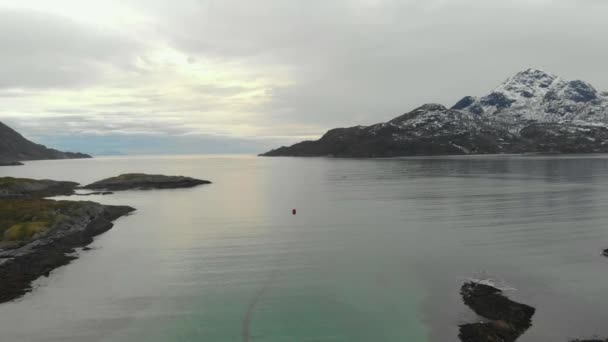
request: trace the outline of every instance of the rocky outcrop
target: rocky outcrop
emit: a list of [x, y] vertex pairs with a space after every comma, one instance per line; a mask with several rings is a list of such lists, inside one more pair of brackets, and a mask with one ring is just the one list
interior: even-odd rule
[[501, 290], [491, 286], [474, 282], [466, 282], [461, 289], [461, 293], [464, 303], [478, 315], [487, 320], [487, 321], [461, 325], [459, 336], [460, 340], [464, 342], [510, 342], [514, 341], [533, 325], [531, 319], [535, 312], [535, 309], [527, 305], [515, 302], [509, 299], [503, 295]]
[[137, 189], [141, 190], [156, 189], [165, 189], [188, 188], [204, 184], [211, 184], [211, 181], [202, 180], [189, 177], [176, 176], [153, 175], [138, 173], [131, 173], [109, 178], [84, 186], [83, 189], [96, 190], [102, 190], [115, 191]]
[[326, 156], [349, 157], [392, 157], [399, 156], [510, 153], [587, 153], [608, 152], [608, 96], [595, 90], [590, 84], [582, 81], [566, 81], [540, 70], [528, 69], [513, 76], [486, 96], [480, 98], [466, 96], [449, 109], [439, 104], [427, 104], [385, 123], [366, 126], [332, 129], [316, 141], [306, 141], [287, 147], [282, 147], [266, 152], [261, 156]]
[[20, 134], [6, 125], [0, 122], [0, 161], [4, 161], [4, 163], [0, 162], [0, 165], [6, 165], [6, 163], [14, 163], [8, 165], [14, 165], [17, 161], [32, 160], [55, 159], [65, 159], [92, 158], [89, 155], [81, 153], [64, 152], [49, 148], [43, 145], [37, 144], [30, 141], [25, 138]]
[[[54, 269], [70, 262], [75, 257], [69, 254], [74, 252], [74, 248], [86, 246], [92, 242], [94, 237], [112, 228], [112, 221], [133, 211], [133, 208], [126, 206], [107, 206], [91, 202], [81, 202], [38, 200], [0, 200], [1, 204], [0, 209], [4, 221], [22, 206], [28, 207], [32, 205], [32, 201], [36, 201], [36, 208], [41, 206], [50, 210], [53, 220], [43, 221], [50, 225], [39, 232], [34, 236], [25, 240], [0, 244], [0, 303], [16, 299], [31, 290], [31, 283], [40, 276], [47, 275]], [[24, 229], [23, 222], [13, 226]]]
[[78, 185], [78, 183], [65, 181], [41, 180], [37, 180], [24, 178], [2, 177], [0, 179], [0, 199], [31, 198], [36, 198], [66, 195], [73, 195], [75, 189]]
[[1, 160], [0, 158], [0, 166], [20, 166], [24, 164], [22, 163], [17, 161], [9, 160]]

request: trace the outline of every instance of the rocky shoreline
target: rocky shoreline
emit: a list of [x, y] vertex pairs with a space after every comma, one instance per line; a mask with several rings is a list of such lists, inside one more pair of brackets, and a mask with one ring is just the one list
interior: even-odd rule
[[24, 165], [24, 164], [18, 161], [4, 160], [0, 160], [0, 166], [20, 166]]
[[41, 200], [60, 204], [67, 209], [61, 211], [61, 219], [57, 222], [46, 232], [31, 241], [18, 243], [0, 248], [0, 303], [7, 302], [20, 297], [31, 290], [31, 285], [33, 281], [42, 276], [48, 276], [53, 269], [64, 265], [76, 258], [68, 254], [75, 252], [74, 248], [83, 247], [91, 243], [94, 237], [112, 228], [114, 220], [130, 213], [136, 209], [126, 206], [109, 206], [91, 202], [80, 202]]
[[[31, 290], [32, 282], [42, 276], [48, 276], [52, 270], [68, 263], [76, 258], [73, 254], [76, 248], [85, 247], [93, 241], [94, 237], [107, 231], [113, 227], [113, 221], [134, 211], [134, 208], [127, 206], [112, 206], [86, 201], [58, 201], [44, 198], [55, 196], [71, 196], [112, 195], [111, 190], [188, 188], [212, 182], [181, 176], [146, 175], [148, 174], [126, 174], [102, 180], [83, 187], [75, 182], [6, 177], [0, 179], [0, 304], [20, 297]], [[82, 194], [76, 193], [76, 189], [100, 190]]]
[[66, 196], [73, 195], [78, 184], [75, 182], [49, 180], [38, 180], [23, 178], [4, 177], [0, 179], [0, 199], [21, 199], [38, 198], [56, 196]]

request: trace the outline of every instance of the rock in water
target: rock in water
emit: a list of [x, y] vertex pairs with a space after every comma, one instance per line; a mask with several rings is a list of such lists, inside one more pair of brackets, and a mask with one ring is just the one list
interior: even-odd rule
[[83, 189], [96, 190], [105, 190], [114, 191], [136, 189], [144, 190], [151, 189], [163, 189], [188, 188], [204, 184], [211, 184], [211, 182], [206, 180], [201, 180], [189, 177], [177, 176], [152, 175], [140, 173], [131, 173], [109, 178], [84, 186]]
[[509, 299], [503, 295], [501, 290], [488, 285], [471, 282], [466, 282], [461, 289], [461, 293], [464, 303], [469, 307], [478, 315], [488, 320], [488, 322], [483, 322], [460, 325], [459, 339], [464, 342], [510, 342], [514, 341], [533, 325], [531, 319], [535, 312], [534, 308], [527, 305], [515, 302]]
[[608, 249], [604, 249], [602, 253], [603, 256], [608, 257]]
[[485, 323], [479, 323], [465, 324], [460, 326], [460, 330], [459, 337], [461, 341], [466, 342], [507, 342], [514, 341], [521, 335], [507, 323], [503, 321], [492, 321]]

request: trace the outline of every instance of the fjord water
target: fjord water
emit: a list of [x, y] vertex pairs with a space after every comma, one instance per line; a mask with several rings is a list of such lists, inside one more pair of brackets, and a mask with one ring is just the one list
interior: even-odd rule
[[117, 221], [114, 228], [96, 239], [90, 251], [79, 252], [80, 258], [37, 282], [35, 290], [17, 301], [0, 305], [0, 332], [2, 341], [97, 341], [101, 342], [162, 341], [457, 341], [457, 325], [478, 320], [461, 302], [458, 289], [467, 278], [492, 279], [501, 286], [510, 287], [509, 296], [538, 308], [531, 328], [520, 341], [560, 341], [607, 334], [608, 302], [608, 260], [600, 256], [602, 247], [608, 247], [608, 156], [583, 156], [487, 156], [356, 160], [313, 158], [263, 158], [236, 156], [129, 157], [30, 162], [25, 166], [0, 168], [0, 175], [77, 181], [83, 184], [125, 172], [180, 174], [211, 180], [214, 184], [191, 189], [121, 192], [108, 196], [74, 197], [70, 199], [134, 206], [138, 211]]

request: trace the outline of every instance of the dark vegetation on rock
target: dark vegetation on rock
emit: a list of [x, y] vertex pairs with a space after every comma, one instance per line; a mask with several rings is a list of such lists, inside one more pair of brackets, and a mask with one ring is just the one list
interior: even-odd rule
[[55, 159], [65, 159], [92, 158], [89, 155], [81, 153], [64, 152], [49, 148], [43, 145], [37, 144], [30, 141], [14, 130], [0, 122], [0, 166], [15, 165], [20, 165], [19, 161], [32, 160]]
[[8, 160], [4, 160], [0, 159], [0, 166], [19, 166], [23, 165], [23, 163], [16, 161]]
[[488, 321], [460, 325], [459, 339], [464, 342], [513, 342], [532, 326], [532, 317], [535, 312], [534, 308], [524, 304], [518, 303], [509, 299], [503, 295], [501, 290], [488, 285], [472, 282], [466, 282], [461, 289], [461, 293], [464, 303], [478, 315], [486, 319]]
[[31, 283], [40, 276], [47, 275], [54, 269], [68, 263], [75, 257], [68, 254], [74, 252], [74, 248], [85, 246], [92, 242], [94, 236], [98, 235], [108, 230], [113, 226], [112, 221], [133, 211], [133, 208], [126, 206], [107, 206], [91, 202], [56, 201], [43, 199], [17, 200], [6, 200], [0, 200], [0, 233], [2, 237], [0, 241], [0, 296], [0, 303], [16, 299], [31, 290]]
[[191, 177], [177, 176], [152, 175], [140, 173], [130, 173], [98, 181], [83, 187], [84, 189], [95, 190], [104, 190], [115, 191], [135, 189], [145, 190], [150, 189], [163, 189], [188, 188], [204, 184], [212, 184], [209, 181], [196, 179]]
[[66, 195], [73, 195], [75, 189], [78, 185], [78, 183], [65, 181], [43, 180], [37, 180], [24, 178], [2, 177], [0, 179], [0, 199], [19, 198], [35, 198]]

